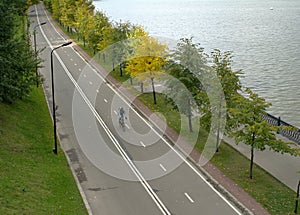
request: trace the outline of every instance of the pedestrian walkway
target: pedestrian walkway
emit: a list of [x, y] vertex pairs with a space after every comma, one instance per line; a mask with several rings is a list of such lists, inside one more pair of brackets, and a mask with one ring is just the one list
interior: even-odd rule
[[[255, 151], [254, 158], [255, 163], [264, 169], [280, 181], [293, 190], [296, 191], [298, 182], [300, 179], [300, 157], [296, 157], [288, 154], [283, 154], [274, 152], [267, 149], [263, 151]], [[233, 139], [228, 137], [223, 137], [223, 140], [247, 157], [250, 158], [250, 146], [241, 143], [237, 145]], [[277, 137], [285, 141], [291, 142], [284, 137]]]

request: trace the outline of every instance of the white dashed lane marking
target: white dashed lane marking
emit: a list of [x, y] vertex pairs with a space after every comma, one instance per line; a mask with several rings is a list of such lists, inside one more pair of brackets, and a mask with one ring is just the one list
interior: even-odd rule
[[141, 140], [140, 143], [143, 147], [147, 147], [146, 146]]
[[166, 172], [167, 171], [165, 167], [161, 164], [160, 165], [160, 166], [163, 170], [164, 171]]
[[188, 193], [184, 193], [184, 194], [188, 199], [191, 203], [194, 203], [194, 200], [190, 197]]
[[105, 99], [104, 100], [107, 104], [108, 101]]

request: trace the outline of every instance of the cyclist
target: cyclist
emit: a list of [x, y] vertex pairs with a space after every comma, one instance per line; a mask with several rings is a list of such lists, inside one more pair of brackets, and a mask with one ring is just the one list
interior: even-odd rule
[[121, 127], [124, 127], [125, 126], [124, 119], [125, 117], [126, 119], [125, 115], [125, 111], [122, 106], [121, 108], [120, 106], [119, 111], [119, 123]]

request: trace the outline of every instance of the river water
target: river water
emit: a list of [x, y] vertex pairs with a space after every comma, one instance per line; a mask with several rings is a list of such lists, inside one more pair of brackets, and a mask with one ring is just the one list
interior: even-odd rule
[[294, 0], [172, 0], [103, 0], [93, 2], [97, 10], [104, 11], [111, 21], [127, 21], [144, 26], [145, 30], [152, 35], [171, 38], [177, 40], [183, 37], [194, 37], [194, 42], [199, 42], [207, 53], [216, 48], [222, 51], [233, 51], [233, 69], [241, 69], [245, 76], [241, 79], [243, 86], [248, 86], [273, 105], [268, 112], [291, 124], [300, 127], [300, 11], [300, 0]]

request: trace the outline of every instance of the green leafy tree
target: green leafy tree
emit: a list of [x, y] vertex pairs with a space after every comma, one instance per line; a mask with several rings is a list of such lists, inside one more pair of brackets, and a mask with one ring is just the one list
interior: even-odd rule
[[38, 4], [40, 1], [38, 0], [27, 0], [27, 5], [31, 6], [30, 5]]
[[0, 1], [0, 10], [1, 14], [0, 21], [1, 25], [0, 26], [0, 75], [0, 101], [11, 103], [15, 100], [22, 98], [30, 92], [30, 88], [35, 82], [35, 70], [37, 62], [34, 57], [35, 56], [31, 48], [30, 48], [27, 34], [24, 38], [24, 33], [21, 29], [24, 24], [22, 21], [24, 14], [20, 14], [21, 11], [28, 6], [22, 2], [15, 2], [7, 0]]
[[59, 1], [61, 0], [43, 0], [43, 2], [47, 9], [52, 13], [53, 11], [53, 7], [52, 9], [53, 2]]
[[[170, 57], [172, 60], [166, 65], [166, 69], [169, 74], [177, 79], [171, 79], [167, 81], [167, 94], [174, 99], [173, 103], [180, 105], [180, 111], [188, 117], [189, 125], [189, 131], [192, 132], [193, 131], [192, 124], [192, 109], [197, 109], [197, 101], [196, 103], [197, 96], [203, 89], [202, 83], [198, 78], [200, 73], [203, 71], [206, 66], [206, 56], [204, 52], [203, 48], [201, 48], [199, 43], [193, 43], [192, 38], [182, 38], [173, 51]], [[181, 87], [183, 83], [185, 87]]]
[[122, 76], [122, 63], [125, 62], [130, 50], [128, 40], [132, 25], [128, 22], [119, 22], [118, 24], [117, 22], [111, 32], [111, 40], [114, 44], [112, 47], [112, 56], [113, 70], [115, 63], [119, 64], [120, 68], [120, 76]]
[[235, 119], [234, 128], [236, 129], [231, 132], [231, 136], [235, 137], [236, 144], [240, 143], [240, 142], [250, 146], [251, 150], [250, 155], [250, 174], [249, 176], [252, 180], [253, 176], [254, 150], [256, 149], [262, 151], [268, 148], [276, 152], [284, 153], [288, 153], [292, 155], [300, 155], [300, 149], [292, 146], [296, 144], [280, 141], [282, 140], [277, 139], [275, 135], [278, 128], [267, 123], [267, 121], [262, 117], [266, 110], [271, 104], [265, 102], [265, 99], [260, 97], [256, 93], [252, 92], [248, 87], [245, 91], [246, 95], [247, 93], [248, 99], [240, 95], [235, 95], [235, 107], [230, 108], [230, 112], [233, 119]]
[[[220, 129], [221, 121], [226, 122], [225, 132], [229, 134], [231, 127], [231, 120], [229, 112], [229, 108], [232, 107], [234, 97], [241, 89], [241, 85], [239, 77], [243, 73], [239, 70], [234, 72], [231, 66], [232, 61], [232, 57], [231, 52], [226, 51], [223, 54], [220, 50], [216, 49], [210, 55], [211, 62], [210, 67], [210, 71], [216, 74], [215, 78], [215, 82], [220, 82], [222, 89], [218, 93], [214, 92], [213, 99], [217, 101], [216, 105], [213, 105], [206, 101], [207, 105], [202, 105], [202, 111], [206, 114], [201, 118], [202, 126], [208, 130], [216, 130], [216, 134], [217, 138], [216, 143], [216, 152], [220, 151], [219, 150], [220, 134]], [[216, 123], [212, 123], [212, 112], [214, 111], [218, 112], [217, 116]], [[210, 90], [208, 85], [207, 90]]]

